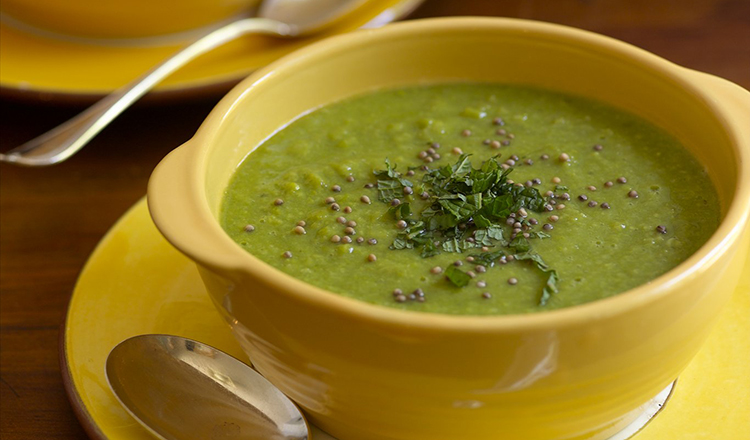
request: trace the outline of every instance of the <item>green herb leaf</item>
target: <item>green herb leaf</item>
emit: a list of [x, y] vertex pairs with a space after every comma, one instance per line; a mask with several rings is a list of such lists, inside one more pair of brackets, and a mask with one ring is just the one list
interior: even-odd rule
[[409, 203], [402, 203], [397, 206], [389, 208], [389, 212], [393, 214], [396, 220], [401, 220], [409, 217], [412, 212]]
[[392, 165], [387, 157], [385, 160], [386, 168], [385, 170], [376, 170], [372, 172], [378, 177], [377, 186], [379, 193], [379, 200], [383, 202], [389, 202], [401, 195], [404, 187], [413, 187], [413, 183], [406, 179], [403, 179], [400, 173], [396, 171], [396, 165]]
[[455, 266], [449, 266], [445, 272], [446, 278], [453, 284], [458, 287], [465, 287], [471, 281], [471, 277], [467, 274], [459, 269]]
[[559, 281], [559, 277], [556, 271], [550, 268], [544, 261], [541, 256], [534, 252], [525, 252], [525, 253], [513, 255], [516, 260], [530, 260], [534, 262], [539, 270], [548, 274], [548, 277], [539, 300], [538, 305], [541, 307], [545, 306], [548, 302], [552, 295], [558, 293], [557, 282]]
[[426, 258], [431, 257], [437, 255], [441, 253], [440, 249], [436, 246], [432, 240], [428, 240], [424, 245], [422, 249], [421, 256], [422, 258]]
[[478, 254], [470, 254], [470, 256], [474, 258], [474, 262], [485, 266], [489, 268], [495, 265], [497, 260], [506, 255], [506, 253], [502, 250], [497, 250], [499, 251], [476, 253]]

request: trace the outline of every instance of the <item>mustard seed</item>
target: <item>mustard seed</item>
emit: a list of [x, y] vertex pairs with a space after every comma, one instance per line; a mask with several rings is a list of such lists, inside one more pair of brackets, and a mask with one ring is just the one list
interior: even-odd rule
[[578, 196], [578, 198], [580, 201], [584, 201], [588, 200], [588, 196], [584, 195], [586, 194], [582, 194]]
[[357, 238], [356, 241], [358, 244], [362, 244], [365, 240], [363, 236], [362, 238], [361, 236]]
[[283, 253], [282, 256], [287, 259], [292, 258], [292, 253], [289, 251], [287, 251]]
[[497, 117], [493, 119], [493, 125], [497, 125], [502, 126], [504, 125], [504, 122], [502, 118], [498, 117]]
[[543, 229], [547, 231], [554, 229], [554, 227], [550, 224], [548, 223], [543, 225]]
[[355, 229], [351, 227], [347, 227], [344, 229], [344, 233], [347, 235], [355, 235], [356, 233]]
[[561, 153], [558, 158], [559, 161], [562, 162], [566, 162], [570, 160], [570, 156], [566, 153]]
[[475, 272], [470, 270], [465, 273], [471, 277], [471, 278], [475, 278], [477, 276]]
[[341, 237], [338, 235], [333, 235], [330, 240], [331, 242], [335, 243], [339, 243], [341, 241]]
[[559, 210], [565, 209], [566, 207], [566, 205], [561, 203], [557, 205], [556, 204], [556, 209]]
[[342, 210], [346, 213], [350, 213], [354, 210], [349, 206], [347, 206]]
[[367, 204], [371, 204], [371, 200], [370, 199], [367, 195], [364, 195], [360, 197], [360, 201], [363, 203]]
[[368, 240], [368, 244], [372, 245], [376, 245], [377, 244], [377, 240], [374, 238], [372, 238]]
[[632, 190], [628, 192], [628, 197], [633, 198], [635, 198], [634, 199], [639, 197], [639, 195], [636, 190]]
[[306, 234], [306, 231], [304, 227], [300, 226], [296, 226], [293, 230], [295, 234], [302, 235]]
[[489, 143], [489, 146], [494, 149], [498, 149], [501, 148], [501, 144], [499, 141], [495, 140], [494, 140]]
[[397, 221], [396, 225], [399, 229], [403, 229], [406, 228], [407, 224], [406, 221], [402, 220], [398, 220], [400, 221]]
[[435, 266], [429, 271], [433, 274], [439, 274], [443, 272], [443, 269], [439, 266]]
[[376, 255], [372, 254], [369, 254], [367, 258], [367, 259], [369, 262], [373, 262], [377, 260], [377, 259]]
[[472, 135], [472, 132], [470, 130], [466, 129], [461, 132], [461, 136], [466, 137], [468, 137]]
[[485, 273], [487, 269], [486, 268], [485, 266], [481, 265], [477, 265], [475, 268], [476, 272], [481, 273]]
[[555, 215], [553, 215], [549, 217], [549, 220], [552, 222], [557, 222], [559, 220], [559, 216]]
[[518, 280], [516, 278], [512, 277], [508, 279], [508, 284], [512, 285], [516, 285], [518, 282]]
[[306, 222], [303, 220], [301, 220], [296, 223], [297, 226], [305, 227], [306, 226]]
[[464, 153], [463, 152], [461, 148], [455, 147], [450, 151], [455, 155], [459, 155]]
[[413, 189], [411, 187], [405, 186], [403, 189], [403, 193], [406, 195], [410, 195], [413, 194]]
[[395, 198], [391, 200], [390, 205], [395, 207], [401, 204], [401, 201], [399, 199]]
[[345, 224], [347, 220], [346, 219], [345, 217], [341, 216], [340, 216], [336, 218], [336, 222], [340, 223], [341, 224]]
[[549, 155], [547, 154], [542, 154], [540, 157], [541, 160], [547, 160], [549, 159]]
[[375, 188], [373, 187], [376, 186], [372, 183], [366, 183], [363, 187], [367, 189]]
[[600, 205], [602, 209], [610, 209], [610, 205], [606, 202], [605, 202]]
[[346, 221], [347, 226], [351, 227], [353, 228], [357, 226], [357, 225], [356, 221], [352, 220], [351, 220], [347, 222]]
[[551, 180], [552, 183], [557, 184], [561, 183], [561, 179], [558, 177], [553, 177]]
[[623, 184], [627, 182], [627, 179], [624, 177], [619, 177], [618, 179], [617, 177], [617, 182], [621, 184]]
[[587, 188], [589, 191], [595, 191], [598, 189], [595, 186], [591, 185], [587, 186]]
[[348, 183], [349, 181], [350, 183], [355, 181], [355, 180], [354, 176], [350, 175], [349, 176], [348, 175], [346, 179]]
[[331, 188], [331, 190], [335, 192], [339, 192], [341, 191], [341, 187], [338, 185], [333, 185]]
[[347, 236], [345, 236], [341, 238], [341, 241], [346, 244], [348, 244], [352, 242], [352, 241], [351, 237]]
[[284, 201], [282, 199], [278, 198], [279, 199], [275, 199], [274, 204], [274, 205], [279, 206], [283, 205]]
[[244, 231], [249, 233], [255, 231], [255, 226], [251, 224], [247, 224], [243, 229]]
[[596, 201], [592, 200], [588, 202], [588, 206], [590, 207], [594, 207], [598, 205], [598, 203]]
[[482, 288], [486, 287], [486, 282], [484, 281], [478, 281], [476, 284], [477, 287]]
[[662, 225], [658, 225], [656, 228], [656, 230], [658, 233], [665, 234], [667, 233], [667, 229], [666, 226]]
[[395, 296], [402, 295], [403, 293], [403, 291], [401, 289], [397, 288], [395, 289], [394, 289], [392, 293], [394, 297]]
[[483, 292], [481, 296], [485, 299], [490, 299], [492, 296], [490, 292]]
[[408, 176], [413, 176], [415, 175], [415, 171], [413, 170], [408, 170], [406, 174]]
[[330, 206], [330, 209], [334, 211], [339, 211], [341, 206], [336, 203], [332, 203]]
[[604, 186], [607, 188], [609, 188], [613, 186], [615, 184], [611, 181], [608, 181], [604, 183]]
[[596, 151], [600, 151], [604, 148], [602, 147], [604, 146], [597, 144], [593, 146], [593, 149]]

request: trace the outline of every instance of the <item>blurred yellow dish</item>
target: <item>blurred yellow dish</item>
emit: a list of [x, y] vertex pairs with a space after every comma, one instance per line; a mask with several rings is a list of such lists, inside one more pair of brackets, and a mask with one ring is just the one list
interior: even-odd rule
[[[311, 421], [341, 440], [523, 439], [527, 440], [604, 439], [635, 417], [634, 410], [672, 382], [696, 354], [738, 282], [750, 247], [750, 126], [750, 93], [726, 81], [677, 66], [644, 51], [602, 36], [557, 25], [510, 19], [457, 18], [419, 21], [333, 38], [302, 50], [250, 76], [219, 103], [193, 139], [169, 155], [156, 169], [149, 184], [148, 204], [158, 229], [182, 252], [195, 261], [212, 299], [257, 369], [308, 412]], [[688, 260], [652, 282], [610, 298], [547, 313], [493, 317], [452, 316], [387, 309], [327, 292], [291, 278], [247, 253], [224, 233], [217, 220], [220, 202], [235, 167], [261, 141], [299, 115], [321, 105], [373, 89], [459, 80], [522, 83], [598, 99], [640, 115], [675, 135], [705, 167], [719, 194], [723, 220], [716, 233]]]
[[[91, 101], [131, 81], [176, 52], [185, 42], [157, 40], [158, 44], [146, 44], [135, 42], [131, 44], [94, 44], [53, 37], [19, 29], [0, 19], [0, 94], [22, 99]], [[308, 38], [286, 39], [249, 35], [220, 47], [193, 61], [167, 78], [148, 97], [178, 97], [224, 92], [249, 73], [295, 50], [325, 37], [351, 31], [364, 26], [375, 27], [396, 20], [413, 10], [423, 0], [369, 0], [364, 6], [323, 33]]]
[[3, 0], [0, 11], [13, 19], [40, 30], [67, 35], [95, 38], [114, 38], [123, 39], [155, 36], [183, 32], [205, 26], [250, 11], [260, 0], [98, 0]]

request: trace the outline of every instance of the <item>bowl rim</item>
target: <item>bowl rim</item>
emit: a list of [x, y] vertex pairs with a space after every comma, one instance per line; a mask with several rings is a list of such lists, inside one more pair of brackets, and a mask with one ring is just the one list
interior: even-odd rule
[[[727, 81], [679, 66], [647, 51], [613, 38], [568, 26], [523, 19], [478, 17], [451, 17], [415, 20], [393, 24], [374, 30], [363, 30], [326, 39], [294, 52], [255, 72], [232, 89], [208, 115], [192, 139], [178, 149], [189, 149], [190, 160], [183, 173], [189, 173], [191, 187], [203, 193], [190, 195], [190, 205], [203, 219], [210, 218], [213, 224], [201, 223], [206, 230], [212, 230], [211, 238], [226, 250], [226, 256], [237, 259], [229, 267], [225, 264], [214, 265], [224, 270], [245, 272], [269, 285], [275, 285], [279, 291], [317, 307], [321, 307], [369, 321], [413, 329], [437, 329], [452, 331], [479, 332], [491, 330], [514, 331], [557, 328], [608, 318], [651, 303], [675, 290], [675, 286], [685, 284], [698, 275], [702, 268], [717, 262], [741, 236], [750, 215], [750, 144], [743, 146], [741, 138], [744, 132], [727, 117], [728, 110], [704, 89], [702, 79], [729, 84], [747, 93], [744, 89]], [[326, 290], [295, 278], [268, 264], [241, 248], [223, 230], [207, 204], [204, 181], [206, 158], [221, 127], [242, 100], [252, 94], [256, 87], [302, 64], [331, 53], [350, 50], [376, 39], [402, 38], [432, 32], [465, 32], [501, 29], [524, 32], [528, 35], [559, 38], [626, 58], [630, 62], [659, 73], [673, 81], [683, 90], [700, 100], [717, 116], [734, 148], [737, 176], [733, 198], [728, 201], [728, 208], [718, 227], [706, 242], [686, 260], [653, 280], [609, 297], [555, 310], [521, 314], [493, 315], [457, 315], [403, 310], [371, 304]], [[153, 217], [157, 227], [177, 248], [181, 248], [167, 231], [170, 227]], [[202, 265], [206, 260], [187, 252], [189, 257]]]

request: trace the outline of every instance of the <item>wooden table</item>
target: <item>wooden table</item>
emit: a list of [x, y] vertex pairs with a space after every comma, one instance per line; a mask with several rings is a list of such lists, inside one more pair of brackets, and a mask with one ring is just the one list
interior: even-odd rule
[[[74, 439], [86, 438], [69, 405], [62, 383], [58, 358], [59, 331], [77, 275], [99, 239], [127, 208], [144, 194], [150, 172], [163, 156], [189, 138], [219, 97], [196, 102], [139, 105], [120, 118], [80, 153], [61, 165], [40, 169], [0, 165], [1, 184], [0, 263], [0, 403], [0, 436], [4, 439]], [[526, 18], [560, 23], [599, 32], [634, 44], [682, 65], [724, 77], [750, 89], [750, 0], [429, 0], [411, 16], [415, 18], [456, 15], [484, 15]], [[2, 101], [1, 150], [6, 151], [78, 113], [80, 108], [7, 101]]]

